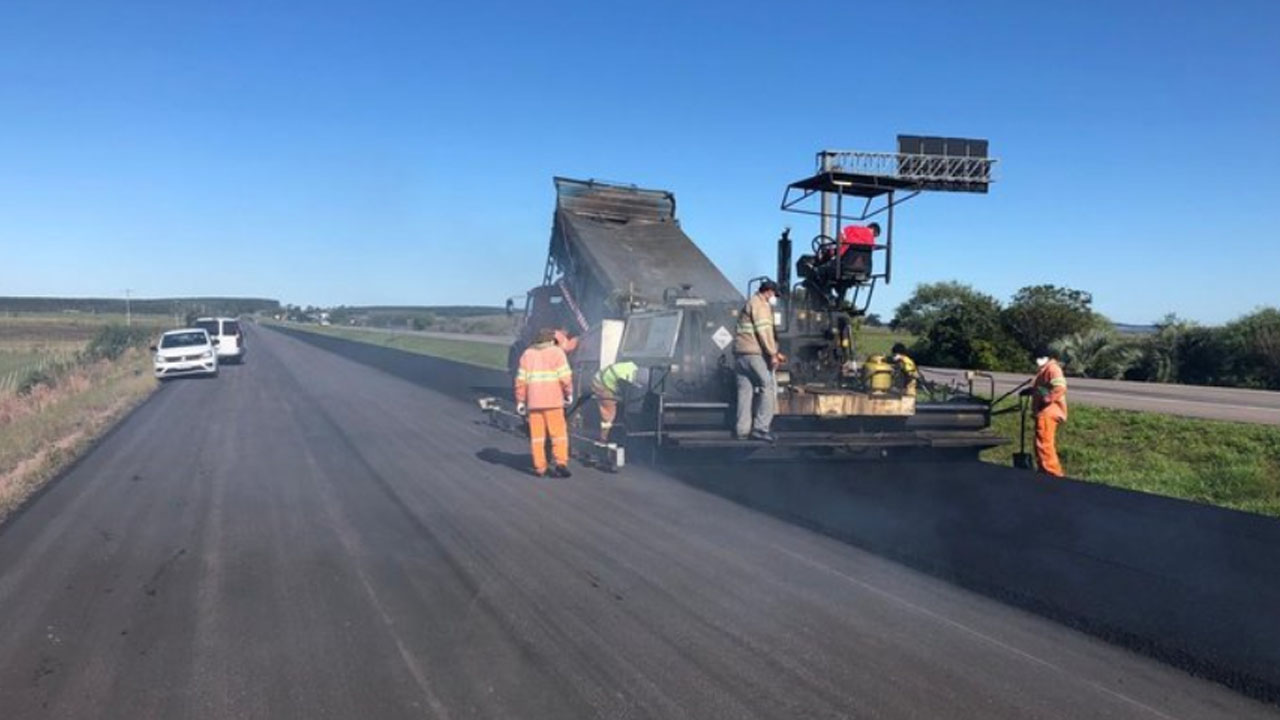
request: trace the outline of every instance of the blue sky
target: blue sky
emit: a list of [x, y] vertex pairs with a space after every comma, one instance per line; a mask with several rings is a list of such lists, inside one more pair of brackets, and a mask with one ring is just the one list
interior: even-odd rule
[[777, 211], [784, 185], [812, 170], [813, 152], [824, 147], [892, 150], [897, 132], [990, 138], [1000, 179], [988, 196], [934, 193], [911, 201], [898, 216], [894, 284], [878, 295], [875, 309], [888, 315], [917, 282], [958, 279], [1003, 298], [1022, 285], [1048, 282], [1091, 290], [1098, 308], [1119, 321], [1147, 322], [1168, 312], [1215, 323], [1280, 299], [1276, 281], [1280, 255], [1280, 3], [1273, 2], [861, 3], [260, 2], [40, 2], [0, 5], [0, 295], [155, 296], [225, 294], [267, 296], [302, 304], [496, 304], [540, 280], [553, 204], [552, 175], [612, 179], [674, 190], [685, 229], [736, 284], [771, 269], [776, 233], [787, 224], [803, 239], [817, 232], [808, 219]]

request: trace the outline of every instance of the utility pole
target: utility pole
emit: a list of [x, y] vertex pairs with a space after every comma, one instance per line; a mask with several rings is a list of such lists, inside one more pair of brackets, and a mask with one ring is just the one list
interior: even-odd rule
[[131, 289], [125, 289], [126, 313], [126, 320], [127, 326], [131, 327], [131, 312], [130, 297]]

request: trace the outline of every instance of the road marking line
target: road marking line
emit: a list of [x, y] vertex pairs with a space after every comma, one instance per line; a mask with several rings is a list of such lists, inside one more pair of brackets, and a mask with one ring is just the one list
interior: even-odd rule
[[[1080, 389], [1073, 392], [1069, 391], [1069, 395], [1082, 396], [1089, 396], [1107, 398], [1125, 397], [1142, 401], [1184, 404], [1207, 405], [1218, 409], [1229, 410], [1235, 409], [1260, 411], [1280, 415], [1280, 409], [1261, 406], [1237, 404], [1227, 404], [1213, 401], [1165, 398], [1148, 395], [1135, 394], [1118, 396], [1108, 391]], [[1113, 398], [1110, 402], [1117, 402]]]

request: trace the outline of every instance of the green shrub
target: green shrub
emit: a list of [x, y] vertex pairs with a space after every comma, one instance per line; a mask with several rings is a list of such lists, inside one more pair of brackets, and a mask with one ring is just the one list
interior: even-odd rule
[[145, 346], [150, 337], [150, 332], [145, 329], [114, 324], [102, 327], [90, 342], [84, 353], [85, 358], [90, 361], [105, 359], [110, 360], [115, 360], [126, 350], [131, 347], [141, 347]]
[[56, 375], [50, 368], [42, 367], [31, 369], [27, 372], [17, 386], [16, 391], [19, 395], [29, 395], [37, 386], [42, 385], [51, 388], [55, 386], [57, 381]]

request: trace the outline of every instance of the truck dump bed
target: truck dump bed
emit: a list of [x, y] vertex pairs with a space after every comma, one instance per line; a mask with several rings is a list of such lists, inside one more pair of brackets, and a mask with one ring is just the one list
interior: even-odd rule
[[682, 230], [675, 216], [675, 198], [668, 192], [556, 177], [557, 207], [551, 242], [551, 257], [568, 277], [591, 278], [593, 286], [587, 294], [617, 297], [629, 295], [654, 303], [660, 303], [668, 289], [688, 287], [688, 293], [712, 303], [740, 304], [744, 297]]

